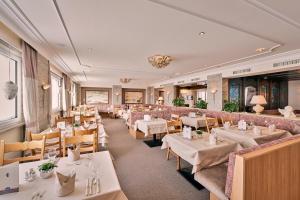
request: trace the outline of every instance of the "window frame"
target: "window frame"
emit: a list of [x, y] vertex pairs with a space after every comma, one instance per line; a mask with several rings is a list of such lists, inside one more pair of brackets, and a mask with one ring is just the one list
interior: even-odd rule
[[51, 108], [52, 112], [60, 112], [62, 109], [62, 94], [63, 80], [61, 79], [64, 79], [55, 73], [51, 71], [50, 74], [51, 78], [50, 76], [51, 79], [51, 91], [53, 86], [52, 85], [52, 77], [58, 80], [59, 80], [59, 86], [58, 84], [59, 90], [59, 95], [60, 93], [59, 98], [60, 96], [59, 100], [59, 104], [58, 108], [54, 108], [53, 110], [52, 106], [53, 96], [52, 91], [51, 92]]
[[23, 125], [24, 125], [23, 106], [22, 97], [23, 93], [23, 89], [22, 64], [22, 52], [18, 49], [12, 46], [8, 43], [0, 39], [0, 54], [7, 57], [16, 62], [15, 70], [16, 82], [18, 86], [18, 92], [16, 97], [15, 110], [15, 114], [16, 116], [14, 118], [10, 118], [3, 120], [0, 121], [0, 133], [7, 131], [13, 128], [19, 127]]

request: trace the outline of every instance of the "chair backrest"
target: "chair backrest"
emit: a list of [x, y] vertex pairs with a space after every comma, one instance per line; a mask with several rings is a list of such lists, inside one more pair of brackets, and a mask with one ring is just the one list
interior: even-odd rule
[[[46, 140], [45, 136], [41, 139], [43, 140], [35, 141], [30, 141], [11, 143], [5, 143], [4, 140], [1, 140], [0, 143], [0, 166], [18, 161], [21, 162], [32, 161], [37, 160], [41, 160], [44, 158], [45, 140]], [[5, 155], [6, 153], [15, 152], [21, 152], [29, 150], [34, 150], [36, 149], [40, 149], [40, 154], [27, 156], [25, 157], [18, 157], [7, 159], [5, 159]]]
[[94, 116], [85, 116], [81, 115], [80, 118], [80, 122], [83, 123], [84, 123], [84, 121], [88, 123], [91, 122], [96, 122], [96, 117]]
[[174, 133], [178, 133], [182, 132], [182, 121], [180, 120], [170, 120], [172, 121], [167, 121], [167, 133], [169, 134]]
[[300, 135], [294, 136], [277, 140], [258, 146], [242, 150], [236, 153], [232, 153], [229, 160], [226, 184], [226, 195], [230, 197], [231, 200], [261, 200], [270, 199], [274, 200], [289, 199], [300, 199], [300, 192], [299, 188], [300, 182], [300, 158], [299, 154], [300, 150]]
[[59, 131], [55, 132], [49, 133], [41, 133], [35, 134], [31, 133], [30, 136], [32, 141], [38, 141], [43, 139], [44, 136], [46, 139], [45, 144], [45, 148], [46, 152], [49, 148], [57, 148], [57, 151], [58, 149], [60, 157], [62, 155], [61, 148], [62, 147], [61, 142], [61, 132]]
[[216, 118], [210, 118], [206, 117], [205, 121], [206, 119], [206, 125], [207, 131], [209, 134], [212, 128], [216, 128], [219, 127], [218, 119]]
[[55, 119], [55, 124], [56, 126], [58, 122], [63, 122], [63, 121], [69, 124], [73, 124], [74, 122], [74, 117], [59, 117]]
[[223, 126], [225, 122], [229, 122], [232, 126], [233, 125], [233, 121], [231, 116], [224, 117], [226, 116], [221, 116], [221, 119]]
[[95, 129], [91, 129], [79, 130], [74, 130], [74, 134], [75, 136], [82, 135], [89, 135], [93, 134], [97, 135], [98, 131], [96, 130], [98, 130], [96, 127]]
[[[88, 135], [80, 135], [68, 137], [64, 137], [63, 140], [63, 156], [66, 156], [67, 154], [66, 150], [67, 150], [68, 147], [73, 146], [74, 148], [78, 145], [80, 145], [80, 152], [96, 152], [97, 150], [96, 138], [95, 134], [92, 134]], [[90, 143], [93, 145], [91, 146], [85, 147], [80, 144], [84, 144], [82, 143]]]

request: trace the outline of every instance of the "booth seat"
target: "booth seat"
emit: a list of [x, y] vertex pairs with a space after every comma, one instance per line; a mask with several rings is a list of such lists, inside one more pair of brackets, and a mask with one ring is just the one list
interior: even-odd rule
[[300, 135], [298, 134], [291, 137], [281, 139], [235, 152], [231, 153], [229, 157], [229, 162], [200, 171], [195, 174], [195, 180], [199, 182], [203, 186], [210, 191], [210, 200], [263, 200], [267, 199], [278, 200], [286, 199], [293, 200], [300, 199], [300, 190], [297, 188], [300, 182], [300, 158], [299, 154], [300, 150]]

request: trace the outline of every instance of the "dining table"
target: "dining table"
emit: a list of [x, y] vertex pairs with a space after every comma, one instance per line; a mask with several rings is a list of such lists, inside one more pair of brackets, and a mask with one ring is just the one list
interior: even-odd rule
[[242, 149], [239, 143], [229, 140], [222, 139], [218, 139], [215, 145], [209, 142], [209, 133], [204, 133], [200, 136], [194, 132], [192, 139], [184, 138], [182, 133], [168, 134], [162, 139], [163, 143], [161, 149], [165, 149], [170, 148], [172, 152], [173, 152], [178, 156], [192, 165], [192, 174], [197, 172], [204, 168], [208, 168], [228, 161], [229, 155], [232, 152]]
[[[80, 155], [80, 159], [77, 161], [69, 161], [67, 157], [60, 158], [56, 165], [55, 172], [51, 177], [44, 179], [39, 176], [38, 166], [47, 161], [45, 160], [38, 161], [19, 164], [19, 192], [11, 193], [3, 195], [0, 195], [0, 200], [32, 200], [36, 194], [42, 195], [43, 200], [83, 200], [128, 200], [122, 190], [109, 152], [107, 151]], [[73, 192], [66, 196], [61, 197], [57, 196], [56, 189], [56, 171], [65, 175], [70, 175], [71, 171], [76, 173], [75, 180], [75, 187]], [[95, 176], [100, 179], [100, 191], [92, 194], [86, 195], [86, 186], [88, 179]], [[25, 172], [32, 169], [37, 173], [36, 178], [29, 182], [25, 180]]]
[[157, 136], [157, 134], [162, 134], [167, 132], [167, 122], [165, 119], [159, 118], [153, 118], [150, 120], [137, 120], [135, 123], [134, 127], [135, 131], [139, 130], [145, 134], [145, 137], [152, 135], [153, 139], [151, 140], [145, 140], [144, 142], [150, 147], [162, 146], [161, 145], [162, 143], [160, 139], [158, 141]]
[[184, 116], [180, 117], [181, 120], [184, 126], [185, 125], [190, 126], [195, 128], [196, 129], [206, 127], [206, 119], [212, 119], [209, 117], [197, 115], [194, 117], [188, 116]]
[[288, 131], [280, 129], [277, 129], [271, 130], [267, 127], [259, 126], [255, 126], [262, 131], [260, 132], [262, 133], [257, 133], [252, 129], [255, 127], [249, 127], [245, 130], [241, 130], [235, 125], [236, 126], [231, 126], [227, 128], [222, 127], [216, 128], [214, 128], [215, 131], [218, 137], [235, 141], [239, 143], [245, 148], [254, 146], [269, 142], [286, 137], [289, 137], [293, 135]]

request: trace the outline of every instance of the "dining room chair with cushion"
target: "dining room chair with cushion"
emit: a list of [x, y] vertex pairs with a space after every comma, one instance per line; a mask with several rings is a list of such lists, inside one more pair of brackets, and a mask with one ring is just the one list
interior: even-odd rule
[[[95, 134], [96, 144], [96, 151], [98, 151], [98, 147], [99, 143], [98, 138], [98, 128], [96, 128], [92, 129], [78, 130], [75, 129], [74, 131], [74, 135], [77, 136], [84, 135], [88, 135]], [[84, 146], [91, 146], [91, 144], [81, 144]]]
[[63, 155], [62, 154], [61, 136], [61, 132], [59, 131], [55, 131], [57, 132], [45, 133], [36, 133], [38, 134], [31, 133], [30, 136], [32, 141], [38, 141], [42, 140], [45, 135], [46, 140], [45, 143], [45, 149], [46, 153], [49, 149], [55, 149], [59, 156]]
[[[47, 137], [43, 136], [42, 140], [36, 141], [14, 142], [16, 143], [7, 143], [3, 140], [0, 141], [0, 166], [8, 164], [19, 161], [20, 162], [26, 162], [31, 161], [42, 160], [44, 157], [45, 143], [46, 138]], [[22, 152], [36, 150], [34, 149], [39, 149], [40, 153], [38, 154], [26, 156], [17, 157], [9, 158], [5, 158], [5, 154], [9, 153], [18, 152]]]
[[224, 117], [226, 116], [221, 116], [221, 121], [224, 126], [225, 121], [226, 122], [229, 122], [231, 126], [232, 124], [233, 126], [233, 121], [231, 116], [228, 116]]
[[85, 123], [83, 122], [89, 123], [93, 122], [96, 123], [96, 117], [94, 116], [85, 116], [81, 115], [80, 118], [80, 123]]
[[[172, 121], [167, 121], [167, 134], [179, 133], [182, 132], [182, 121], [180, 120], [170, 120]], [[177, 161], [179, 158], [179, 156], [175, 153], [172, 151], [170, 147], [168, 147], [167, 150], [167, 160], [169, 160], [170, 156], [171, 153], [177, 157]]]
[[206, 124], [207, 132], [210, 133], [211, 133], [211, 129], [214, 128], [220, 127], [219, 126], [218, 119], [216, 118], [206, 118]]
[[58, 122], [65, 122], [67, 124], [73, 124], [74, 122], [74, 117], [73, 116], [71, 117], [59, 117], [55, 119], [55, 124], [56, 126]]
[[[63, 156], [64, 158], [67, 154], [67, 148], [73, 147], [73, 149], [80, 145], [80, 153], [96, 152], [97, 151], [96, 138], [95, 134], [92, 134], [88, 135], [80, 135], [68, 137], [63, 137], [62, 141], [63, 151]], [[81, 144], [85, 144], [88, 143], [92, 144], [91, 146], [87, 146], [87, 147]]]

